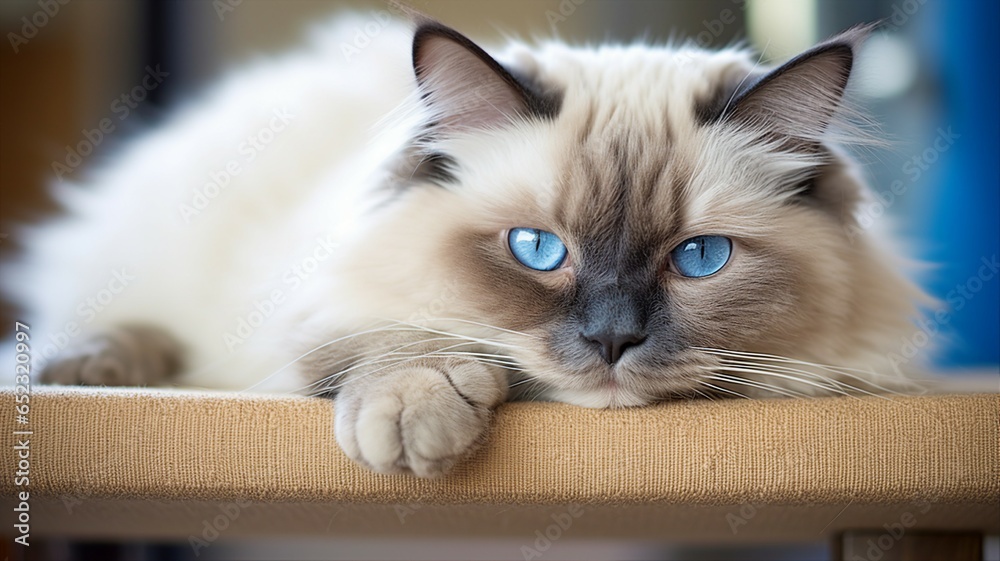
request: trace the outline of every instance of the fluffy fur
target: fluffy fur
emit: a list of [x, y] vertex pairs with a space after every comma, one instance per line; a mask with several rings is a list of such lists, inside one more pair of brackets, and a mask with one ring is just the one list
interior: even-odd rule
[[[158, 129], [136, 140], [82, 184], [58, 189], [68, 215], [24, 234], [29, 249], [20, 263], [4, 268], [3, 285], [26, 310], [35, 335], [36, 369], [47, 363], [47, 380], [68, 383], [137, 383], [177, 370], [177, 384], [236, 389], [298, 390], [337, 398], [337, 438], [350, 457], [381, 471], [408, 470], [424, 477], [444, 472], [483, 436], [491, 409], [511, 394], [597, 407], [635, 406], [666, 398], [702, 395], [805, 395], [877, 391], [900, 382], [889, 356], [911, 325], [919, 292], [897, 272], [878, 240], [856, 226], [853, 213], [867, 190], [847, 157], [831, 143], [855, 52], [866, 30], [853, 30], [774, 70], [757, 68], [753, 54], [733, 49], [711, 52], [689, 47], [511, 45], [493, 59], [458, 33], [429, 21], [417, 28], [392, 23], [358, 54], [343, 51], [361, 20], [347, 19], [315, 35], [309, 48], [237, 73]], [[735, 252], [720, 273], [699, 280], [673, 272], [668, 253], [683, 240], [702, 233], [732, 237]], [[512, 258], [503, 233], [517, 226], [554, 231], [570, 249], [568, 265], [548, 273], [529, 270]], [[582, 334], [597, 323], [603, 329], [640, 329], [645, 340], [610, 365]]]

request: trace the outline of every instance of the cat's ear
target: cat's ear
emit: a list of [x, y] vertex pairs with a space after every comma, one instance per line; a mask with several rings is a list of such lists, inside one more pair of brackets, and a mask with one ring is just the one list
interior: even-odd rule
[[418, 25], [413, 39], [412, 56], [414, 72], [425, 102], [433, 111], [436, 127], [444, 130], [481, 129], [504, 125], [518, 118], [537, 116], [551, 118], [559, 108], [551, 95], [536, 90], [528, 83], [515, 76], [469, 39], [452, 29], [434, 21], [425, 21]]
[[858, 48], [872, 31], [873, 25], [855, 27], [812, 48], [773, 70], [755, 78], [751, 77], [738, 88], [718, 119], [755, 128], [786, 147], [797, 148], [814, 145], [824, 133], [841, 106]]

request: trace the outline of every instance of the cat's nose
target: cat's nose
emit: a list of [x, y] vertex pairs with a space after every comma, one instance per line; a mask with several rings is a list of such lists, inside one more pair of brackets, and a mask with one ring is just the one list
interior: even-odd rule
[[613, 332], [600, 332], [596, 333], [582, 333], [581, 335], [587, 340], [599, 346], [600, 353], [603, 359], [610, 365], [615, 364], [627, 349], [641, 345], [646, 339], [646, 335], [636, 332], [617, 333]]

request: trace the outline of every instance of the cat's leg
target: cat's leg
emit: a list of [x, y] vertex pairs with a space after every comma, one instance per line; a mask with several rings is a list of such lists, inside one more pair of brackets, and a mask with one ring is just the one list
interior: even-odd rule
[[68, 348], [46, 365], [40, 376], [40, 382], [50, 384], [128, 386], [151, 386], [159, 384], [178, 372], [182, 364], [182, 349], [176, 340], [164, 330], [155, 327], [142, 325], [128, 325], [111, 329], [92, 336], [74, 346]]
[[471, 452], [484, 440], [494, 408], [507, 398], [509, 383], [505, 369], [464, 358], [424, 355], [434, 352], [432, 348], [408, 346], [409, 357], [389, 367], [368, 355], [367, 360], [356, 361], [349, 371], [332, 377], [336, 414], [336, 437], [341, 447], [350, 458], [376, 471], [387, 473], [410, 472], [421, 477], [435, 477], [448, 471], [453, 465]]

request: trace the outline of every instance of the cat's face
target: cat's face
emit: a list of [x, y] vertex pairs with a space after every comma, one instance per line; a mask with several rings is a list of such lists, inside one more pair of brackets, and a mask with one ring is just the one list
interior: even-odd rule
[[433, 157], [433, 169], [419, 171], [435, 181], [410, 181], [388, 202], [374, 246], [393, 245], [395, 250], [382, 257], [393, 271], [372, 284], [411, 281], [416, 306], [446, 289], [455, 294], [441, 317], [465, 318], [502, 329], [471, 329], [471, 333], [505, 343], [504, 351], [561, 400], [589, 406], [633, 406], [671, 395], [689, 395], [717, 358], [701, 348], [728, 349], [815, 358], [842, 352], [856, 340], [835, 332], [856, 328], [859, 306], [870, 306], [871, 296], [859, 293], [856, 283], [869, 283], [872, 264], [849, 236], [850, 212], [861, 190], [837, 156], [819, 141], [847, 84], [856, 36], [840, 37], [772, 73], [750, 76], [753, 64], [743, 53], [678, 52], [635, 47], [582, 52], [554, 46], [535, 54], [520, 53], [516, 78], [453, 32], [437, 28], [418, 33], [414, 55], [418, 75], [435, 116], [421, 145]]

